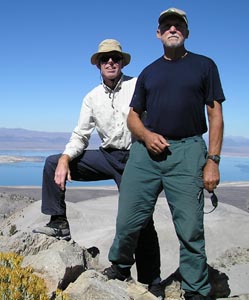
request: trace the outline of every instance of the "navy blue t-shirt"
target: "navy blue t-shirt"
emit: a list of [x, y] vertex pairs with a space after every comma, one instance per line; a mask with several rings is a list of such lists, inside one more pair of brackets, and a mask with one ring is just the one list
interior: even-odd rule
[[189, 52], [184, 58], [173, 61], [167, 60], [162, 57], [158, 59], [144, 69], [139, 76], [137, 81], [135, 90], [130, 105], [135, 111], [139, 112], [147, 111], [145, 125], [150, 130], [166, 137], [186, 137], [203, 134], [207, 131], [207, 127], [205, 113], [205, 105], [211, 105], [214, 100], [221, 103], [225, 100], [217, 68], [215, 63], [210, 58]]

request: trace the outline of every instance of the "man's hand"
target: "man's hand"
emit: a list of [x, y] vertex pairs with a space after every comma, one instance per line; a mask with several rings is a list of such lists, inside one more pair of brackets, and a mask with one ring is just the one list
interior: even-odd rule
[[67, 155], [62, 155], [59, 160], [55, 172], [54, 180], [56, 184], [60, 187], [61, 190], [65, 190], [65, 186], [66, 180], [71, 181], [72, 181], [71, 178], [69, 166], [70, 157]]
[[219, 167], [218, 164], [209, 159], [208, 159], [203, 171], [203, 176], [204, 186], [207, 191], [211, 192], [216, 188], [219, 183], [220, 179]]
[[161, 154], [166, 148], [170, 146], [170, 145], [164, 137], [159, 134], [151, 132], [147, 130], [145, 135], [144, 136], [144, 142], [146, 146], [147, 149], [153, 154]]
[[141, 120], [141, 118], [142, 112], [138, 112], [131, 108], [128, 115], [127, 122], [128, 127], [132, 134], [139, 140], [145, 143], [145, 145], [149, 152], [150, 152], [155, 155], [157, 154], [158, 155], [162, 153], [166, 148], [170, 146], [170, 145], [167, 141], [162, 135], [152, 132], [146, 128]]

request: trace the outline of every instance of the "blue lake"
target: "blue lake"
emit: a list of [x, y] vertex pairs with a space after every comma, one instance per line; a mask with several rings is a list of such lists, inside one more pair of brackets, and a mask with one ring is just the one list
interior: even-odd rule
[[[0, 151], [0, 155], [17, 156], [25, 156], [40, 157], [42, 161], [36, 162], [28, 162], [6, 163], [0, 163], [0, 186], [41, 186], [42, 182], [42, 174], [45, 158], [49, 155], [59, 153], [55, 151], [13, 151]], [[249, 181], [249, 157], [229, 157], [223, 156], [220, 164], [221, 182]], [[86, 182], [76, 182], [68, 183], [68, 186], [94, 186], [113, 185], [115, 184], [113, 180], [106, 180], [108, 181]]]
[[[55, 150], [51, 151], [35, 151], [21, 150], [17, 151], [13, 150], [0, 150], [0, 156], [17, 156], [36, 157], [42, 161], [34, 162], [26, 162], [4, 163], [0, 163], [0, 186], [42, 186], [42, 175], [45, 158], [50, 155], [59, 153], [61, 153]], [[113, 185], [116, 183], [112, 180], [104, 180], [106, 181], [86, 182], [78, 182], [74, 181], [66, 185], [74, 187], [79, 186], [106, 186]]]

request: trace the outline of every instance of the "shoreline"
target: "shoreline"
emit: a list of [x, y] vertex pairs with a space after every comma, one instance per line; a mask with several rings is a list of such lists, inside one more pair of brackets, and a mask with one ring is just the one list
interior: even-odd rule
[[0, 155], [0, 164], [9, 164], [14, 163], [31, 162], [43, 162], [45, 158], [46, 157], [40, 156], [34, 156], [28, 155], [30, 156], [16, 155]]
[[[3, 164], [7, 164], [27, 162], [42, 162], [44, 161], [46, 157], [40, 156], [35, 156], [29, 155], [25, 156], [21, 155], [1, 155], [0, 153], [0, 165]], [[221, 154], [222, 157], [229, 158], [240, 158], [249, 159], [249, 157], [248, 152], [240, 153], [242, 152], [225, 152]], [[49, 150], [40, 150], [35, 149], [30, 151], [51, 151]], [[1, 151], [11, 151], [9, 150], [0, 150]], [[26, 150], [20, 150], [23, 151], [28, 151]]]
[[[249, 181], [240, 181], [236, 182], [230, 182], [220, 183], [220, 184], [215, 191], [219, 202], [229, 204], [245, 211], [249, 213]], [[66, 201], [74, 203], [97, 198], [103, 198], [113, 196], [117, 197], [118, 202], [118, 190], [115, 184], [114, 185], [92, 186], [87, 186], [67, 187], [66, 196]], [[2, 196], [0, 200], [14, 194], [20, 196], [20, 198], [25, 197], [31, 198], [35, 201], [41, 200], [42, 196], [42, 190], [41, 186], [0, 186], [0, 193]], [[205, 201], [209, 201], [210, 196], [209, 193], [205, 191]], [[159, 197], [165, 197], [164, 191], [160, 193]]]
[[[98, 190], [107, 189], [115, 189], [117, 190], [116, 184], [110, 185], [99, 185], [95, 184], [97, 185], [81, 186], [67, 186], [67, 190], [70, 189], [100, 189]], [[243, 181], [232, 181], [222, 182], [218, 185], [217, 189], [219, 189], [221, 187], [226, 187], [224, 186], [231, 187], [248, 187], [249, 189], [249, 180], [247, 181], [245, 181], [241, 180]], [[41, 190], [41, 186], [39, 185], [16, 185], [18, 186], [12, 185], [0, 185], [0, 190], [1, 188], [26, 189], [35, 189], [40, 188]], [[91, 183], [94, 181], [90, 181]]]

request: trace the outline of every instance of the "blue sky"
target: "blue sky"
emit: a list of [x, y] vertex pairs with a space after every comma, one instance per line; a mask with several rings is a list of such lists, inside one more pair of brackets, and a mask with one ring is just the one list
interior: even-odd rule
[[123, 51], [131, 53], [132, 58], [131, 63], [122, 70], [128, 75], [137, 76], [146, 65], [162, 55], [162, 44], [156, 37], [157, 21], [160, 12], [169, 7], [177, 7], [187, 11], [189, 22], [190, 35], [186, 43], [186, 48], [191, 51], [211, 57], [217, 63], [226, 99], [223, 106], [225, 122], [225, 136], [249, 136], [249, 103], [248, 99], [249, 73], [249, 0], [230, 1], [224, 0], [181, 0], [176, 1], [150, 0], [128, 0], [124, 1], [104, 0], [85, 1], [81, 0], [0, 0], [0, 96], [1, 110], [0, 127], [13, 128], [24, 128], [33, 130], [70, 132], [76, 126], [83, 97], [90, 90], [100, 82], [99, 71], [90, 62], [91, 55], [96, 52], [99, 42], [107, 38], [114, 38], [120, 41], [123, 47]]

